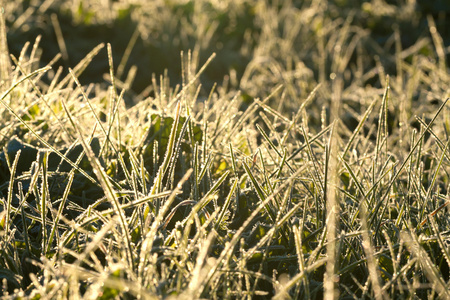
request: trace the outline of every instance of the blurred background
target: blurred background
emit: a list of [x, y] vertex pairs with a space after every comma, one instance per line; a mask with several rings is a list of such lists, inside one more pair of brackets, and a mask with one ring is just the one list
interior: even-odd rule
[[[217, 55], [200, 79], [204, 94], [208, 94], [215, 82], [226, 89], [241, 89], [244, 98], [264, 97], [280, 82], [292, 87], [287, 96], [291, 98], [306, 97], [317, 83], [338, 78], [343, 90], [352, 83], [382, 87], [385, 73], [395, 77], [399, 71], [399, 60], [411, 64], [414, 56], [419, 55], [446, 65], [450, 51], [450, 0], [322, 0], [288, 1], [223, 0], [219, 1], [149, 0], [70, 0], [3, 1], [9, 51], [18, 58], [26, 42], [33, 43], [38, 36], [42, 37], [39, 46], [40, 66], [47, 65], [59, 52], [63, 56], [53, 64], [54, 70], [63, 65], [65, 74], [68, 66], [72, 68], [100, 43], [111, 43], [117, 78], [126, 83], [128, 103], [152, 94], [152, 74], [157, 82], [164, 73], [170, 79], [164, 83], [172, 87], [182, 82], [180, 51], [184, 51], [187, 60], [187, 51], [191, 50], [191, 72], [195, 72], [213, 52]], [[104, 82], [109, 71], [107, 52], [103, 49], [79, 78], [82, 83]]]

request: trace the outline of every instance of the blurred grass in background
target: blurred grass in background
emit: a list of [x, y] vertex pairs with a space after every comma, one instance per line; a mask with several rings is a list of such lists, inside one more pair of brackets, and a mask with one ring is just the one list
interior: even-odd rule
[[[402, 50], [417, 45], [415, 51], [402, 58], [410, 62], [415, 53], [433, 57], [433, 49], [427, 16], [433, 18], [437, 32], [441, 35], [445, 47], [449, 47], [450, 33], [448, 23], [450, 4], [445, 0], [429, 1], [422, 0], [374, 1], [361, 0], [311, 1], [88, 1], [83, 0], [65, 1], [7, 1], [5, 18], [8, 29], [8, 43], [11, 53], [18, 56], [25, 42], [35, 40], [38, 35], [42, 36], [40, 47], [42, 51], [41, 64], [45, 65], [61, 51], [55, 32], [55, 23], [60, 27], [66, 50], [57, 66], [73, 67], [92, 49], [100, 43], [111, 43], [116, 63], [121, 60], [130, 41], [136, 32], [137, 38], [122, 75], [127, 74], [131, 66], [138, 66], [137, 75], [131, 89], [138, 94], [151, 84], [152, 73], [158, 78], [167, 69], [172, 86], [181, 82], [181, 51], [193, 50], [193, 58], [197, 65], [206, 60], [214, 51], [218, 55], [202, 77], [202, 83], [209, 87], [216, 82], [221, 83], [225, 76], [229, 77], [231, 88], [239, 88], [250, 91], [252, 96], [260, 96], [280, 82], [284, 70], [290, 73], [284, 77], [295, 77], [293, 73], [301, 73], [310, 81], [324, 81], [330, 73], [338, 71], [334, 65], [338, 55], [345, 55], [348, 63], [340, 67], [346, 74], [347, 85], [362, 78], [355, 78], [356, 67], [363, 75], [376, 66], [378, 61], [388, 74], [396, 75], [396, 34]], [[102, 79], [101, 74], [110, 72], [104, 50], [83, 74], [81, 80], [86, 83], [97, 82]], [[259, 74], [264, 77], [265, 86], [252, 86], [260, 80], [250, 80]], [[370, 78], [360, 84], [380, 85], [378, 78]], [[260, 73], [269, 68], [269, 76]], [[363, 61], [358, 66], [357, 58]]]

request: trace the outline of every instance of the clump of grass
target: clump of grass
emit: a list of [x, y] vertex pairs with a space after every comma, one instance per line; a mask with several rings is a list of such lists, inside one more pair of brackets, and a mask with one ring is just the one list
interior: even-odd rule
[[[0, 274], [3, 296], [13, 298], [204, 298], [223, 299], [269, 297], [284, 299], [339, 298], [448, 298], [450, 258], [448, 209], [449, 199], [449, 97], [446, 49], [432, 16], [428, 17], [429, 37], [420, 38], [405, 49], [401, 39], [402, 18], [416, 13], [408, 4], [374, 9], [381, 1], [363, 5], [362, 10], [351, 10], [340, 2], [315, 1], [298, 7], [291, 3], [228, 3], [226, 7], [201, 1], [154, 6], [162, 12], [159, 21], [177, 15], [181, 24], [192, 21], [185, 37], [194, 50], [182, 52], [180, 58], [179, 85], [171, 86], [168, 75], [154, 76], [149, 90], [139, 95], [125, 91], [134, 82], [126, 67], [138, 35], [132, 37], [123, 58], [117, 59], [110, 44], [98, 44], [70, 70], [51, 70], [59, 56], [47, 64], [41, 61], [40, 38], [25, 44], [19, 56], [10, 55], [5, 38], [1, 47], [0, 144], [4, 148], [0, 160]], [[242, 33], [242, 26], [228, 37], [235, 42], [248, 37], [241, 50], [249, 62], [238, 77], [233, 69], [220, 84], [212, 85], [207, 73], [221, 53], [203, 57], [213, 46], [217, 28], [231, 26], [223, 12], [245, 6], [254, 21], [252, 30]], [[361, 20], [363, 14], [369, 14], [374, 22], [384, 17], [400, 25], [381, 46]], [[110, 69], [103, 83], [83, 84], [80, 79], [96, 60], [103, 55]], [[123, 12], [145, 27], [151, 20], [137, 15], [131, 3]], [[96, 6], [80, 6], [77, 13], [87, 19]], [[2, 36], [6, 38], [6, 26], [1, 21]], [[395, 12], [404, 9], [404, 14], [395, 19]], [[210, 27], [205, 19], [217, 20]], [[131, 107], [124, 98], [132, 96]], [[138, 34], [152, 35], [138, 28]], [[61, 30], [59, 39], [67, 38]]]

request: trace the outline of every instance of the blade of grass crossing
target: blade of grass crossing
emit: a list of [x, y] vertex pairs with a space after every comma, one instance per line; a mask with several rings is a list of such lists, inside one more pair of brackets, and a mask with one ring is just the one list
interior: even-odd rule
[[449, 140], [446, 145], [442, 152], [442, 154], [436, 167], [436, 170], [432, 173], [434, 174], [431, 182], [429, 185], [426, 196], [426, 200], [427, 199], [429, 198], [431, 194], [431, 190], [432, 190], [435, 184], [441, 168], [444, 161], [445, 155], [448, 148], [449, 150], [450, 141], [450, 140]]
[[[110, 117], [108, 121], [108, 130], [106, 134], [106, 141], [109, 141], [114, 121], [117, 120], [118, 124], [117, 128], [118, 132], [118, 144], [120, 147], [121, 143], [120, 123], [119, 108], [120, 100], [123, 95], [124, 90], [122, 90], [121, 95], [117, 98], [116, 83], [114, 73], [114, 69], [112, 51], [110, 42], [107, 46], [108, 59], [110, 75], [111, 82], [110, 91], [110, 114], [109, 112]], [[105, 148], [102, 148], [101, 154]]]
[[[203, 166], [201, 170], [200, 171], [198, 178], [198, 179], [199, 184], [203, 178], [206, 174], [206, 173], [210, 168], [211, 163], [213, 158], [211, 154], [208, 154], [207, 158], [206, 156], [206, 161]], [[204, 158], [203, 156], [202, 161]]]
[[[87, 102], [88, 106], [92, 113], [95, 119], [97, 124], [99, 125], [101, 130], [105, 136], [105, 137], [109, 137], [103, 125], [94, 109], [91, 102], [84, 91], [78, 79], [75, 75], [74, 71], [70, 68], [69, 69], [69, 73], [71, 74], [74, 81], [81, 93], [84, 100]], [[117, 151], [114, 145], [110, 142], [110, 144], [116, 152], [117, 154]]]
[[[322, 130], [311, 139], [309, 140], [311, 141], [308, 142], [313, 143], [321, 137], [331, 129], [331, 125], [329, 125], [324, 129]], [[293, 152], [292, 153], [287, 160], [288, 161], [290, 161], [292, 159], [299, 153], [304, 149], [309, 146], [305, 143], [306, 144], [297, 149]]]
[[[60, 126], [60, 127], [71, 140], [73, 141], [73, 136], [69, 133], [59, 117], [57, 115], [51, 107], [47, 100], [48, 99], [44, 96], [31, 78], [28, 78], [28, 82], [32, 85], [33, 89], [39, 97], [40, 100], [42, 100], [51, 113], [55, 118]], [[21, 67], [21, 66], [15, 57], [11, 55], [12, 59], [16, 65], [25, 76], [26, 74], [25, 70]]]
[[[445, 156], [445, 154], [450, 144], [450, 139], [443, 150], [442, 154], [435, 171], [433, 177], [433, 178], [428, 188], [425, 198], [427, 200], [430, 198], [431, 192], [436, 182], [437, 178], [439, 174], [439, 170], [441, 169]], [[423, 219], [424, 210], [422, 210], [420, 215], [420, 219]], [[426, 219], [420, 223], [419, 227], [423, 226], [425, 223]]]
[[301, 116], [303, 111], [307, 105], [311, 102], [318, 90], [322, 84], [323, 83], [318, 83], [311, 92], [308, 96], [307, 98], [302, 104], [293, 119], [293, 123], [296, 124], [297, 124], [300, 119]]
[[205, 195], [198, 203], [200, 205], [200, 209], [199, 210], [203, 209], [212, 199], [212, 197], [217, 191], [220, 186], [225, 180], [228, 176], [231, 171], [228, 170], [222, 175]]
[[[420, 245], [419, 239], [413, 231], [402, 231], [400, 234], [401, 239], [406, 245], [408, 249], [417, 260], [418, 265], [420, 270], [423, 271], [429, 282], [433, 284], [433, 288], [438, 292], [439, 298], [444, 299], [450, 299], [450, 291], [448, 288], [448, 286], [440, 274], [440, 273], [435, 264], [431, 261], [429, 256], [425, 249]], [[413, 227], [411, 224], [410, 226], [412, 229]]]
[[[235, 248], [238, 242], [241, 238], [244, 231], [250, 224], [255, 217], [259, 215], [260, 211], [264, 209], [275, 196], [295, 180], [297, 177], [303, 170], [301, 167], [276, 189], [274, 193], [268, 196], [264, 201], [260, 202], [258, 206], [252, 213], [245, 221], [244, 223], [236, 232], [229, 243], [226, 244], [225, 249], [221, 253], [219, 257], [216, 261], [216, 265], [206, 274], [207, 278], [203, 287], [201, 295], [209, 285], [209, 283], [214, 281], [217, 277], [219, 273], [220, 268], [225, 264], [226, 265], [232, 258], [233, 249]], [[244, 165], [247, 169], [248, 169], [248, 166]]]
[[[391, 187], [405, 167], [412, 155], [416, 149], [422, 142], [422, 140], [428, 130], [434, 123], [438, 116], [444, 108], [450, 99], [448, 97], [442, 104], [432, 119], [422, 133], [418, 140], [414, 145], [398, 170], [392, 177], [387, 187], [384, 196], [380, 200], [374, 210], [374, 212], [369, 224], [372, 225], [375, 220], [379, 210], [382, 204], [388, 196], [391, 191]], [[381, 218], [376, 227], [375, 236], [377, 236], [382, 220]], [[385, 207], [384, 209], [386, 209], [386, 205]]]
[[[278, 85], [271, 93], [271, 94], [261, 101], [256, 101], [250, 104], [249, 106], [236, 122], [232, 129], [228, 134], [227, 138], [223, 139], [225, 141], [230, 141], [230, 139], [234, 136], [236, 131], [240, 129], [241, 125], [249, 118], [254, 115], [257, 109], [256, 105], [258, 104], [260, 107], [263, 103], [264, 104], [278, 92], [284, 86], [282, 85]], [[281, 118], [285, 119], [287, 119], [280, 115]]]
[[438, 243], [440, 247], [440, 249], [446, 262], [448, 267], [450, 267], [450, 251], [449, 247], [444, 244], [444, 239], [443, 241], [442, 235], [439, 229], [438, 224], [436, 224], [436, 220], [432, 217], [430, 217], [430, 220], [431, 226], [437, 238]]
[[50, 234], [48, 238], [47, 248], [45, 252], [46, 253], [50, 253], [53, 241], [53, 240], [55, 236], [59, 221], [62, 215], [63, 209], [68, 198], [73, 181], [74, 177], [74, 175], [73, 168], [71, 172], [70, 172], [67, 184], [63, 194], [63, 196], [58, 209], [56, 216], [55, 216], [53, 225]]
[[176, 187], [171, 193], [160, 210], [159, 210], [155, 220], [152, 222], [152, 226], [143, 240], [142, 247], [139, 256], [139, 261], [137, 270], [138, 272], [138, 277], [143, 283], [146, 279], [146, 275], [143, 273], [147, 273], [145, 267], [148, 262], [148, 256], [152, 255], [151, 252], [157, 231], [163, 220], [165, 215], [169, 210], [176, 196], [182, 189], [182, 185], [188, 180], [191, 175], [193, 170], [189, 169], [179, 182]]
[[[146, 203], [149, 203], [149, 201], [159, 198], [163, 198], [168, 197], [171, 193], [171, 191], [167, 191], [154, 195], [150, 195], [146, 197], [121, 205], [122, 210], [130, 208], [134, 208]], [[84, 220], [78, 224], [78, 227], [83, 227], [88, 225], [91, 223], [98, 221], [101, 217], [105, 217], [113, 214], [116, 212], [114, 208], [112, 209], [108, 209], [99, 213], [98, 215], [95, 215]], [[67, 234], [64, 234], [64, 239], [60, 244], [64, 246], [68, 243], [71, 238], [75, 235], [75, 228]]]
[[[444, 154], [448, 161], [449, 160], [450, 162], [450, 152], [448, 155], [447, 152], [443, 150], [446, 146], [437, 135], [433, 130], [429, 129], [429, 133], [434, 137], [437, 143], [437, 144], [442, 151], [444, 151]], [[423, 126], [421, 127], [426, 127], [427, 125], [423, 119], [416, 116], [416, 120]], [[448, 139], [448, 136], [447, 137]]]
[[28, 252], [26, 253], [31, 253], [31, 246], [27, 228], [26, 215], [24, 210], [24, 206], [22, 205], [20, 209], [21, 213], [22, 222], [24, 230], [23, 232], [24, 234], [25, 250]]
[[235, 181], [239, 182], [238, 183], [236, 189], [236, 195], [235, 200], [236, 210], [239, 211], [240, 209], [241, 203], [239, 197], [240, 199], [240, 184], [239, 186], [240, 179], [239, 179], [237, 166], [236, 159], [232, 144], [230, 142], [229, 144], [230, 154], [231, 160], [231, 164]]
[[352, 135], [349, 140], [345, 149], [341, 156], [344, 157], [345, 157], [354, 141], [354, 140], [357, 135], [361, 130], [362, 129], [365, 122], [372, 111], [372, 110], [374, 106], [378, 100], [378, 98], [373, 101], [372, 102], [364, 114], [357, 126], [355, 130], [353, 131]]
[[[403, 200], [402, 206], [396, 221], [396, 227], [399, 227], [401, 222], [403, 219], [403, 215], [405, 211], [409, 212], [411, 210], [407, 209], [409, 205], [409, 201], [407, 201], [409, 197], [410, 196], [406, 196]], [[407, 181], [407, 191], [411, 190], [412, 183], [413, 169], [414, 165], [412, 161], [410, 159], [409, 164], [409, 168], [407, 172], [408, 176]], [[411, 138], [410, 145], [414, 145], [415, 144], [415, 140], [416, 130], [414, 129], [411, 134]], [[411, 219], [411, 216], [409, 216], [409, 219]]]
[[235, 179], [228, 195], [224, 203], [216, 222], [215, 227], [216, 231], [219, 229], [220, 225], [225, 214], [228, 209], [232, 199], [232, 195], [233, 195], [238, 185], [239, 181], [236, 177]]
[[[287, 150], [285, 147], [283, 150], [283, 155], [282, 159], [280, 163], [280, 166], [271, 174], [270, 174], [269, 178], [272, 178], [274, 175], [276, 179], [278, 179], [280, 178], [282, 174], [283, 168], [287, 161]], [[275, 182], [274, 185], [272, 188], [273, 190], [275, 187]]]
[[[127, 149], [127, 151], [129, 155], [129, 160], [131, 167], [132, 170], [130, 175], [130, 179], [131, 183], [130, 185], [136, 187], [135, 192], [137, 192], [138, 188], [137, 182], [138, 183], [142, 186], [144, 185], [143, 178], [141, 178], [137, 175], [141, 173], [138, 159], [136, 155], [133, 150], [134, 149]], [[123, 155], [122, 158], [123, 160]]]
[[48, 67], [41, 68], [34, 71], [29, 74], [24, 76], [16, 82], [8, 89], [1, 95], [0, 100], [3, 105], [15, 116], [17, 116], [16, 115], [10, 107], [4, 100], [13, 90], [23, 82], [34, 76], [42, 73], [47, 71], [51, 69], [51, 67], [47, 66]]
[[41, 72], [45, 72], [51, 68], [43, 68], [38, 70], [37, 70], [24, 77], [16, 83], [10, 88], [0, 97], [0, 101], [10, 113], [32, 133], [39, 141], [54, 152], [68, 163], [74, 168], [82, 174], [93, 183], [96, 183], [95, 179], [94, 179], [83, 170], [80, 168], [68, 158], [59, 151], [52, 146], [46, 141], [27, 124], [4, 100], [9, 93], [22, 82], [32, 76]]
[[[98, 45], [85, 56], [73, 69], [73, 71], [76, 77], [80, 76], [82, 73], [87, 67], [93, 59], [100, 51], [104, 46], [104, 43], [102, 43]], [[67, 76], [62, 79], [56, 87], [55, 90], [62, 90], [64, 86], [68, 86], [70, 81], [72, 77], [70, 73]]]
[[301, 128], [303, 136], [304, 136], [306, 145], [307, 145], [307, 153], [310, 160], [313, 164], [313, 166], [314, 172], [316, 176], [316, 180], [313, 181], [319, 185], [321, 190], [324, 190], [323, 184], [321, 178], [319, 170], [319, 163], [312, 149], [311, 144], [308, 138], [308, 134], [306, 133], [305, 128], [303, 125]]
[[131, 245], [131, 238], [129, 234], [128, 226], [126, 220], [125, 214], [116, 196], [112, 185], [108, 177], [108, 176], [90, 147], [83, 138], [83, 134], [80, 126], [76, 124], [71, 114], [68, 110], [66, 106], [64, 101], [62, 100], [62, 105], [65, 110], [70, 122], [74, 128], [77, 132], [82, 145], [87, 157], [89, 160], [105, 194], [107, 198], [113, 206], [115, 211], [119, 218], [122, 231], [122, 233], [126, 241], [127, 251], [127, 259], [128, 263], [132, 270], [136, 269], [135, 268], [133, 256], [133, 249]]
[[14, 185], [14, 179], [17, 167], [18, 161], [21, 153], [20, 149], [17, 153], [13, 162], [10, 174], [10, 180], [8, 188], [8, 193], [6, 209], [5, 224], [5, 232], [4, 236], [5, 238], [5, 242], [8, 237], [9, 232], [10, 228], [10, 224], [11, 208], [14, 191], [13, 189]]
[[[361, 194], [363, 196], [366, 203], [369, 208], [369, 201], [368, 201], [366, 193], [363, 187], [356, 176], [355, 175], [352, 169], [344, 159], [343, 157], [339, 155], [340, 162], [341, 161], [344, 165], [345, 169], [349, 172], [351, 178], [352, 178]], [[367, 194], [369, 194], [368, 192]]]
[[[267, 190], [267, 194], [269, 194], [273, 192], [272, 186], [270, 182], [269, 177], [266, 175], [268, 174], [264, 158], [262, 154], [262, 152], [260, 148], [259, 147], [257, 151], [260, 157], [260, 160], [262, 168], [262, 173]], [[277, 205], [278, 207], [278, 203], [276, 203]]]
[[[19, 206], [20, 209], [17, 209], [13, 216], [14, 219], [23, 206], [25, 202], [24, 202], [30, 195], [33, 191], [39, 178], [39, 169], [38, 171], [36, 167], [35, 169], [35, 162], [33, 166], [33, 163], [32, 166], [30, 170], [31, 172], [30, 187], [27, 192], [25, 196], [23, 197], [24, 201], [21, 201], [20, 205]], [[24, 192], [23, 191], [23, 189], [19, 189], [20, 193]], [[22, 183], [20, 181], [18, 184], [22, 185]]]
[[[259, 198], [262, 202], [265, 202], [266, 198], [266, 194], [261, 187], [253, 175], [250, 169], [244, 161], [242, 163], [244, 168], [252, 183], [256, 191]], [[271, 207], [269, 203], [265, 204], [265, 209], [270, 218], [275, 225], [276, 219], [276, 215]]]
[[195, 82], [205, 70], [215, 57], [217, 53], [213, 53], [203, 65], [200, 69], [190, 81], [185, 85], [184, 86], [180, 92], [174, 97], [173, 101], [176, 101], [180, 99], [180, 97], [184, 95], [188, 88], [190, 88], [191, 85], [195, 83]]
[[[261, 127], [257, 124], [256, 125], [256, 126], [259, 131], [263, 136], [265, 140], [269, 143], [270, 147], [275, 151], [280, 158], [283, 158], [283, 156], [279, 151], [277, 148], [272, 142], [268, 136]], [[286, 160], [286, 164], [293, 173], [294, 171], [292, 167], [291, 167], [287, 161]]]

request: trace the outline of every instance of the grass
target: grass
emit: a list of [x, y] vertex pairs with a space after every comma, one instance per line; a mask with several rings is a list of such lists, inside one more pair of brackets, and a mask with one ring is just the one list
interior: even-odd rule
[[106, 7], [94, 1], [1, 1], [0, 44], [0, 250], [0, 275], [3, 299], [77, 298], [286, 299], [387, 299], [449, 299], [450, 262], [449, 183], [450, 160], [449, 22], [450, 7], [445, 2], [405, 1], [230, 1], [196, 1], [114, 2]]

